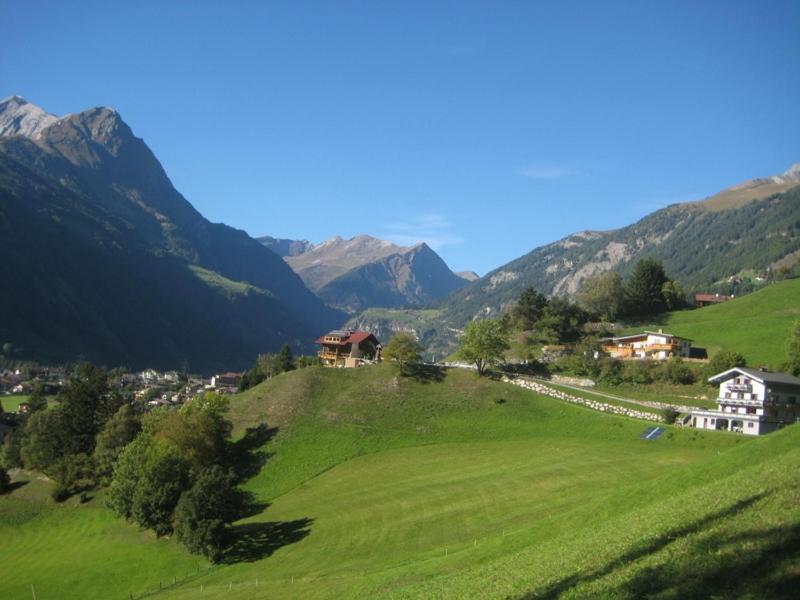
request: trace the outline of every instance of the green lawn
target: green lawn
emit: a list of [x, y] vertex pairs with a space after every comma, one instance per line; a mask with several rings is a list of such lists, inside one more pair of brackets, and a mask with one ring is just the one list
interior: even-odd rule
[[[761, 290], [725, 303], [692, 310], [669, 313], [655, 323], [647, 324], [644, 329], [662, 328], [669, 333], [693, 339], [695, 346], [707, 348], [710, 356], [720, 350], [731, 350], [744, 354], [750, 366], [767, 365], [776, 370], [785, 359], [785, 341], [794, 322], [800, 319], [800, 279], [793, 279], [767, 286]], [[638, 327], [627, 329], [626, 333], [642, 329]]]
[[[160, 540], [114, 518], [98, 498], [80, 506], [75, 498], [58, 507], [46, 498], [47, 482], [35, 480], [0, 499], [0, 597], [29, 598], [34, 583], [38, 598], [126, 598], [164, 587], [150, 596], [168, 598], [230, 598], [518, 597], [551, 594], [638, 596], [644, 579], [666, 587], [718, 581], [707, 577], [760, 558], [765, 564], [749, 572], [758, 573], [759, 585], [784, 585], [786, 577], [797, 576], [800, 474], [800, 431], [797, 427], [760, 439], [671, 428], [656, 443], [638, 439], [648, 423], [594, 412], [458, 370], [448, 371], [443, 380], [415, 381], [398, 377], [391, 366], [354, 370], [310, 369], [284, 374], [233, 398], [231, 412], [237, 435], [265, 420], [279, 430], [265, 446], [267, 465], [245, 485], [267, 508], [236, 525], [241, 536], [236, 563], [209, 568], [170, 540]], [[673, 576], [680, 567], [696, 571], [693, 580]], [[692, 590], [684, 587], [670, 597], [690, 597]]]
[[[17, 412], [20, 403], [28, 402], [30, 395], [0, 395], [0, 403], [2, 406], [4, 411], [9, 412]], [[55, 396], [48, 396], [48, 406], [51, 407], [55, 404]]]
[[715, 400], [718, 389], [701, 383], [692, 385], [678, 385], [661, 382], [645, 385], [624, 382], [616, 385], [606, 384], [601, 382], [591, 389], [631, 399], [662, 402], [705, 408], [716, 408], [717, 404]]
[[20, 403], [27, 402], [29, 398], [29, 395], [0, 395], [0, 403], [4, 411], [9, 412], [16, 412]]

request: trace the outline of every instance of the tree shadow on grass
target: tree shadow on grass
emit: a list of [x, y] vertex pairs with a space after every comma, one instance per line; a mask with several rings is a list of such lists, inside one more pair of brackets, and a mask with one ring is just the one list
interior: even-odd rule
[[639, 598], [658, 593], [677, 598], [701, 598], [713, 596], [726, 598], [755, 597], [778, 599], [797, 599], [800, 588], [800, 573], [796, 567], [800, 553], [800, 524], [792, 526], [730, 535], [721, 533], [695, 541], [687, 555], [696, 559], [660, 564], [644, 569], [633, 578], [619, 587], [614, 594], [623, 597]]
[[268, 557], [282, 547], [298, 542], [310, 534], [310, 526], [314, 520], [309, 518], [302, 518], [293, 521], [275, 522], [247, 523], [233, 526], [230, 532], [230, 541], [221, 562], [229, 564], [243, 562], [253, 562]]
[[22, 487], [23, 487], [30, 482], [26, 480], [24, 481], [16, 481], [11, 483], [4, 489], [0, 488], [0, 496], [12, 493], [14, 491]]
[[[297, 542], [309, 535], [312, 518], [303, 518], [292, 521], [280, 522], [253, 522], [233, 525], [228, 529], [226, 547], [223, 552], [222, 563], [253, 562], [269, 556], [281, 547]], [[279, 432], [277, 428], [261, 424], [255, 427], [248, 428], [243, 437], [228, 446], [228, 463], [235, 473], [238, 482], [241, 483], [257, 475], [264, 467], [273, 454], [262, 449]], [[259, 501], [252, 492], [237, 488], [231, 507], [232, 520], [236, 521], [261, 514], [269, 507], [269, 503]]]
[[[763, 493], [748, 497], [702, 518], [669, 530], [649, 542], [635, 547], [621, 556], [594, 570], [584, 573], [578, 573], [562, 579], [551, 584], [542, 590], [531, 592], [522, 596], [520, 600], [547, 599], [554, 599], [580, 585], [597, 580], [631, 563], [648, 555], [653, 554], [680, 538], [685, 537], [698, 533], [719, 521], [732, 516], [746, 509], [767, 495]], [[650, 583], [642, 582], [646, 590], [645, 596], [651, 596], [656, 594], [658, 590], [655, 583]], [[628, 590], [620, 590], [622, 597], [643, 597]], [[706, 590], [706, 594], [714, 591]]]
[[278, 431], [277, 427], [270, 428], [265, 424], [261, 424], [255, 427], [248, 428], [243, 437], [229, 445], [228, 452], [228, 462], [234, 471], [239, 482], [246, 481], [259, 473], [272, 455], [261, 448], [274, 438]]
[[435, 365], [430, 365], [419, 363], [414, 364], [405, 364], [401, 370], [401, 374], [414, 380], [420, 383], [442, 382], [445, 378], [446, 374], [446, 369]]

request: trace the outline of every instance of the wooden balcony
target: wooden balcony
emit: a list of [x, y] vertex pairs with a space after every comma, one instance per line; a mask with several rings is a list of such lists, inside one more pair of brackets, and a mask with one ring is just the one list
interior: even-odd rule
[[678, 352], [678, 346], [671, 344], [650, 344], [643, 347], [646, 352], [663, 351]]
[[628, 346], [620, 346], [608, 345], [603, 347], [603, 351], [605, 353], [622, 357], [628, 357], [633, 356], [634, 351], [632, 347]]

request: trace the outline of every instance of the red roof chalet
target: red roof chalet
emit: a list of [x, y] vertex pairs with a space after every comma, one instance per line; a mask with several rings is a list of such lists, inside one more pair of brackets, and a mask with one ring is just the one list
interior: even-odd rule
[[320, 344], [321, 348], [318, 355], [322, 361], [323, 365], [333, 367], [357, 367], [369, 362], [380, 360], [381, 346], [377, 338], [369, 332], [364, 331], [334, 330], [317, 339], [315, 343]]
[[728, 301], [734, 298], [733, 296], [730, 296], [718, 294], [701, 294], [697, 293], [699, 294], [695, 294], [695, 303], [696, 307], [702, 307], [714, 304], [716, 304]]

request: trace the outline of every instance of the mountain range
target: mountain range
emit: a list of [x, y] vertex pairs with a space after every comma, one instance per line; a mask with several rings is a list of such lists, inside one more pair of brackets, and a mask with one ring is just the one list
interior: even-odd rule
[[341, 324], [345, 316], [316, 297], [280, 257], [240, 230], [207, 221], [173, 186], [156, 157], [113, 109], [101, 107], [57, 117], [17, 96], [0, 101], [0, 254], [3, 258], [3, 293], [0, 299], [0, 342], [11, 347], [13, 356], [53, 363], [82, 357], [105, 364], [173, 368], [187, 363], [195, 371], [245, 367], [257, 353], [277, 349], [285, 342], [305, 351], [320, 332]]
[[406, 247], [365, 235], [359, 235], [348, 240], [337, 236], [316, 245], [303, 240], [276, 239], [266, 236], [258, 239], [265, 245], [282, 256], [312, 291], [327, 303], [353, 314], [370, 307], [396, 308], [401, 307], [421, 307], [444, 297], [469, 283], [470, 271], [461, 276], [452, 272], [438, 254], [424, 243]]
[[391, 311], [370, 309], [354, 317], [349, 324], [379, 332], [386, 338], [396, 331], [412, 329], [430, 349], [447, 352], [453, 348], [459, 331], [471, 320], [500, 315], [511, 306], [525, 288], [532, 287], [548, 295], [575, 296], [586, 278], [609, 270], [628, 274], [639, 259], [650, 256], [662, 261], [669, 275], [680, 282], [687, 292], [739, 292], [729, 281], [745, 278], [766, 279], [777, 268], [795, 266], [800, 258], [800, 163], [781, 174], [747, 181], [702, 200], [672, 205], [654, 212], [631, 225], [611, 231], [582, 231], [540, 247], [488, 273], [424, 311]]
[[310, 351], [319, 333], [346, 324], [373, 330], [384, 340], [397, 330], [413, 330], [430, 349], [449, 351], [467, 321], [502, 314], [528, 286], [550, 295], [574, 296], [588, 277], [611, 269], [626, 275], [641, 257], [655, 256], [687, 291], [731, 291], [729, 280], [757, 280], [795, 265], [800, 257], [800, 164], [778, 175], [747, 181], [702, 200], [665, 207], [626, 227], [610, 231], [582, 231], [540, 247], [482, 276], [453, 273], [436, 253], [425, 244], [405, 247], [364, 235], [347, 240], [335, 237], [323, 243], [271, 238], [254, 239], [242, 231], [206, 220], [174, 187], [156, 157], [112, 108], [100, 107], [59, 117], [15, 96], [0, 102], [0, 253], [3, 263], [3, 292], [0, 296], [0, 344], [4, 359], [31, 359], [47, 363], [68, 362], [82, 357], [102, 364], [175, 369], [183, 363], [196, 372], [244, 368], [261, 352], [276, 350], [288, 342], [298, 351]]

